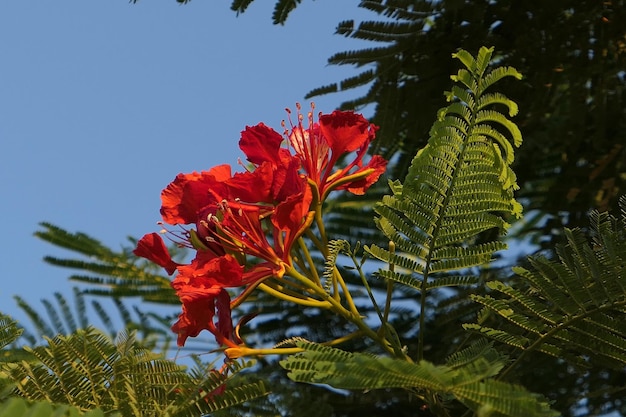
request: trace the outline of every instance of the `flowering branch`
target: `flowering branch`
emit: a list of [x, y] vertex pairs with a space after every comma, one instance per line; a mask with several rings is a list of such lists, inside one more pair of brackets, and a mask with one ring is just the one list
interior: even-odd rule
[[[172, 285], [182, 302], [183, 310], [172, 330], [178, 334], [178, 344], [182, 347], [188, 337], [196, 337], [201, 330], [209, 330], [231, 358], [253, 354], [292, 353], [292, 349], [254, 349], [246, 346], [232, 322], [231, 309], [242, 304], [257, 289], [278, 299], [303, 306], [330, 310], [357, 326], [359, 335], [369, 337], [391, 353], [397, 351], [383, 335], [375, 332], [363, 321], [342, 274], [334, 266], [330, 277], [332, 290], [327, 293], [304, 236], [325, 258], [329, 255], [327, 235], [322, 214], [324, 202], [332, 191], [344, 190], [360, 196], [384, 173], [387, 161], [377, 155], [364, 162], [369, 145], [374, 138], [377, 128], [360, 115], [352, 112], [336, 111], [330, 114], [320, 114], [316, 123], [311, 110], [305, 118], [298, 104], [296, 122], [283, 123], [284, 131], [282, 135], [262, 123], [245, 129], [238, 144], [251, 165], [243, 172], [232, 173], [230, 165], [219, 165], [207, 171], [180, 174], [161, 192], [163, 224], [182, 226], [183, 233], [164, 232], [179, 245], [196, 250], [195, 258], [187, 265], [172, 261], [159, 233], [148, 234], [139, 241], [135, 254], [146, 258], [165, 268], [169, 275], [176, 273]], [[351, 153], [355, 158], [338, 168], [338, 161]], [[242, 288], [236, 299], [230, 301], [230, 289]]]

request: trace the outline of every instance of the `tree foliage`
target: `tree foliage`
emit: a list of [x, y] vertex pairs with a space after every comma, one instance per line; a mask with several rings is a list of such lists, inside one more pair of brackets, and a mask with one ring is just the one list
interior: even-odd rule
[[426, 144], [432, 116], [439, 106], [438, 93], [447, 88], [448, 76], [454, 69], [447, 53], [459, 49], [476, 50], [482, 45], [492, 45], [499, 64], [514, 67], [525, 75], [524, 82], [503, 86], [523, 110], [516, 121], [524, 131], [526, 146], [519, 151], [515, 167], [521, 189], [518, 196], [526, 202], [526, 210], [540, 210], [548, 220], [531, 226], [524, 232], [537, 233], [538, 243], [549, 247], [554, 244], [544, 236], [554, 235], [563, 227], [584, 227], [588, 209], [617, 209], [618, 196], [624, 193], [626, 177], [626, 105], [626, 28], [622, 23], [626, 18], [625, 0], [596, 1], [590, 0], [531, 1], [387, 0], [363, 0], [358, 7], [372, 12], [372, 19], [359, 22], [349, 20], [338, 23], [336, 33], [341, 36], [372, 42], [372, 47], [339, 52], [328, 59], [329, 64], [354, 66], [356, 74], [340, 81], [311, 90], [307, 98], [366, 86], [366, 93], [342, 103], [340, 107], [346, 109], [374, 108], [372, 121], [381, 127], [378, 146], [397, 159], [390, 177], [403, 178], [416, 151]]
[[[355, 76], [311, 91], [309, 97], [367, 86], [367, 93], [342, 104], [343, 109], [374, 107], [373, 121], [381, 127], [377, 147], [393, 160], [389, 177], [405, 179], [379, 186], [363, 200], [341, 196], [327, 204], [328, 231], [336, 236], [326, 255], [314, 254], [315, 262], [327, 270], [340, 269], [364, 314], [378, 323], [377, 334], [391, 343], [386, 353], [368, 340], [351, 339], [338, 349], [310, 341], [333, 340], [356, 330], [351, 322], [325, 311], [297, 308], [258, 291], [247, 301], [261, 311], [254, 323], [240, 330], [244, 338], [301, 349], [299, 354], [276, 360], [258, 357], [253, 380], [234, 362], [227, 378], [210, 371], [205, 363], [191, 373], [149, 351], [168, 338], [162, 329], [169, 318], [139, 311], [132, 316], [124, 303], [133, 296], [163, 305], [178, 304], [168, 280], [128, 251], [114, 252], [89, 236], [44, 223], [37, 236], [85, 257], [45, 260], [83, 272], [72, 277], [82, 287], [76, 294], [77, 318], [69, 310], [67, 299], [56, 295], [57, 307], [44, 303], [49, 322], [22, 301], [37, 333], [48, 337], [42, 347], [20, 348], [22, 330], [8, 317], [0, 317], [0, 410], [23, 410], [64, 402], [54, 410], [61, 415], [122, 411], [122, 415], [151, 415], [141, 409], [159, 410], [160, 415], [192, 415], [219, 410], [260, 415], [460, 415], [495, 416], [592, 415], [613, 411], [625, 413], [624, 394], [626, 350], [625, 308], [626, 198], [617, 203], [626, 181], [625, 110], [626, 31], [623, 0], [535, 2], [367, 0], [358, 6], [372, 12], [373, 21], [338, 23], [337, 34], [375, 43], [374, 47], [336, 53], [328, 63], [355, 66]], [[521, 209], [513, 192], [537, 220], [515, 230], [517, 238], [532, 236], [545, 250], [510, 270], [493, 264], [505, 246], [501, 239]], [[127, 331], [117, 342], [91, 328], [85, 319], [86, 297], [114, 298]], [[301, 1], [277, 1], [272, 20], [281, 25]], [[363, 263], [368, 256], [385, 265], [372, 277]], [[232, 2], [233, 11], [244, 12], [253, 0]], [[274, 393], [263, 402], [254, 402], [270, 384]], [[453, 51], [463, 65], [459, 71], [449, 54]], [[447, 107], [441, 109], [440, 91], [446, 90]], [[93, 306], [101, 317], [111, 317], [97, 303]], [[327, 384], [350, 392], [330, 390], [315, 384]], [[244, 304], [236, 313], [243, 317], [250, 312]], [[371, 218], [375, 215], [379, 232], [372, 232]], [[375, 242], [361, 251], [360, 241]], [[476, 58], [464, 50], [480, 50]]]
[[[70, 407], [57, 407], [55, 413], [60, 416], [87, 415], [98, 416], [98, 410], [109, 415], [132, 416], [195, 416], [232, 407], [266, 394], [267, 390], [262, 381], [241, 383], [234, 376], [250, 364], [232, 362], [221, 370], [213, 370], [200, 363], [191, 373], [184, 367], [164, 358], [162, 354], [154, 353], [137, 342], [134, 333], [121, 332], [115, 341], [90, 326], [85, 329], [80, 329], [67, 336], [59, 335], [52, 339], [46, 338], [46, 345], [22, 348], [30, 354], [28, 360], [6, 359], [0, 364], [0, 399], [10, 395], [6, 402], [0, 405], [4, 411], [16, 413], [29, 411], [33, 416], [52, 411], [50, 404], [65, 404]], [[10, 318], [2, 315], [2, 345], [5, 347], [19, 336], [20, 330]], [[17, 397], [28, 399], [29, 403], [13, 400]]]
[[[269, 382], [250, 381], [237, 362], [230, 363], [228, 372], [208, 371], [204, 364], [191, 373], [140, 345], [133, 332], [123, 332], [116, 342], [85, 324], [85, 320], [72, 318], [64, 299], [59, 300], [60, 315], [48, 306], [52, 326], [45, 331], [66, 330], [70, 334], [46, 339], [45, 346], [28, 348], [20, 360], [9, 347], [22, 331], [7, 317], [2, 322], [1, 341], [9, 355], [1, 368], [3, 392], [33, 400], [67, 404], [81, 410], [121, 411], [122, 415], [148, 415], [146, 410], [158, 410], [159, 415], [194, 415], [226, 408], [237, 413], [243, 403], [257, 415], [303, 411], [304, 415], [354, 415], [368, 411], [403, 414], [416, 407], [406, 400], [418, 401], [423, 413], [448, 417], [469, 410], [476, 415], [538, 416], [574, 413], [586, 395], [618, 391], [626, 350], [626, 332], [619, 317], [623, 315], [626, 203], [623, 199], [621, 218], [594, 211], [589, 234], [583, 229], [565, 229], [566, 243], [556, 249], [557, 259], [533, 257], [510, 278], [491, 273], [488, 266], [505, 246], [499, 239], [509, 227], [509, 221], [521, 215], [521, 206], [513, 197], [518, 183], [512, 167], [522, 135], [510, 118], [517, 113], [517, 105], [493, 87], [507, 77], [521, 78], [519, 72], [508, 66], [491, 67], [493, 49], [481, 48], [475, 57], [462, 50], [454, 54], [463, 67], [452, 76], [453, 87], [444, 95], [449, 104], [437, 113], [428, 144], [414, 156], [403, 181], [389, 181], [390, 193], [375, 204], [376, 224], [390, 244], [365, 246], [366, 254], [346, 240], [331, 240], [325, 259], [317, 258], [329, 281], [337, 267], [351, 277], [348, 283], [359, 304], [372, 303], [362, 310], [378, 323], [375, 340], [387, 340], [388, 349], [354, 338], [339, 349], [308, 341], [335, 338], [354, 331], [352, 321], [323, 312], [298, 311], [260, 291], [245, 304], [263, 307], [262, 319], [242, 333], [244, 340], [255, 336], [263, 343], [277, 343], [278, 348], [296, 347], [300, 352], [279, 362], [261, 357], [255, 368], [255, 376]], [[92, 238], [43, 223], [38, 236], [86, 256], [91, 260], [47, 258], [48, 262], [95, 274], [91, 277], [78, 275], [85, 292], [76, 293], [82, 304], [86, 296], [126, 298], [138, 296], [138, 288], [148, 288], [149, 300], [167, 300], [172, 291], [161, 284], [165, 279], [127, 252], [113, 253]], [[548, 383], [527, 384], [528, 377], [538, 369], [527, 364], [552, 364], [551, 372], [565, 372], [568, 378], [584, 382], [584, 387], [561, 395]], [[356, 392], [350, 396], [317, 386], [288, 383], [280, 365], [294, 382], [322, 383]], [[368, 255], [383, 263], [373, 280], [364, 263]], [[265, 393], [270, 381], [275, 394], [263, 404], [249, 401]], [[596, 404], [607, 409], [621, 405], [604, 394]], [[126, 316], [125, 327], [144, 329], [148, 324]], [[318, 404], [322, 397], [324, 405], [314, 409], [302, 404]], [[43, 320], [31, 314], [35, 324]], [[65, 329], [60, 322], [74, 323]], [[440, 328], [453, 330], [439, 335]], [[409, 303], [403, 309], [395, 303]], [[356, 395], [365, 388], [367, 395]]]

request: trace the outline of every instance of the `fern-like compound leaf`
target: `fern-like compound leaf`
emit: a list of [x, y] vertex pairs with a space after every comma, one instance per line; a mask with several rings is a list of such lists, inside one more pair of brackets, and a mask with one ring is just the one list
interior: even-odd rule
[[119, 412], [123, 415], [195, 416], [211, 413], [265, 395], [267, 392], [262, 382], [243, 383], [229, 389], [230, 382], [243, 366], [232, 365], [227, 369], [230, 375], [214, 370], [202, 373], [188, 374], [184, 367], [166, 359], [138, 344], [134, 333], [122, 333], [115, 342], [99, 331], [90, 327], [67, 336], [58, 336], [49, 340], [47, 345], [28, 349], [36, 360], [0, 364], [0, 373], [13, 383], [17, 394], [32, 401], [44, 401], [57, 404], [66, 404], [84, 411], [100, 409], [107, 413]]
[[[365, 248], [372, 256], [397, 267], [394, 273], [380, 271], [379, 276], [404, 284], [425, 292], [438, 286], [436, 282], [443, 277], [447, 277], [443, 285], [467, 285], [471, 280], [449, 278], [453, 275], [464, 276], [469, 268], [489, 264], [495, 252], [506, 249], [505, 244], [497, 240], [497, 235], [505, 233], [508, 227], [507, 218], [521, 216], [521, 205], [513, 198], [513, 192], [517, 187], [515, 176], [509, 165], [514, 161], [514, 148], [520, 145], [522, 140], [520, 130], [509, 118], [517, 113], [517, 105], [501, 93], [487, 90], [497, 81], [507, 76], [522, 77], [513, 68], [499, 68], [489, 71], [492, 49], [482, 47], [476, 57], [462, 50], [453, 55], [460, 60], [464, 68], [451, 78], [458, 83], [445, 95], [450, 104], [439, 112], [437, 121], [431, 127], [429, 144], [415, 156], [404, 181], [391, 184], [392, 195], [385, 196], [375, 209], [377, 215], [376, 224], [386, 237], [395, 244], [396, 250], [393, 254], [375, 245]], [[478, 237], [493, 229], [498, 231], [492, 238]], [[506, 108], [507, 114], [500, 112]]]
[[[35, 236], [55, 245], [84, 256], [77, 259], [59, 258], [48, 256], [43, 259], [53, 265], [79, 270], [85, 273], [72, 275], [69, 279], [89, 285], [83, 292], [94, 295], [103, 295], [111, 297], [142, 297], [145, 301], [157, 302], [165, 304], [178, 305], [179, 301], [171, 287], [169, 278], [153, 273], [154, 264], [144, 262], [133, 255], [129, 247], [118, 253], [107, 247], [96, 239], [83, 233], [72, 233], [50, 223], [41, 223], [42, 230], [36, 231]], [[175, 247], [170, 249], [176, 257]]]
[[[448, 365], [437, 366], [426, 361], [411, 363], [401, 360], [358, 353], [352, 353], [304, 341], [298, 341], [297, 346], [304, 349], [303, 353], [289, 357], [281, 362], [282, 366], [289, 371], [289, 377], [295, 381], [329, 384], [333, 387], [347, 389], [376, 389], [399, 388], [411, 389], [421, 392], [434, 392], [454, 398], [476, 412], [489, 409], [494, 415], [527, 417], [536, 416], [554, 416], [559, 414], [551, 410], [545, 400], [521, 387], [492, 379], [504, 365], [503, 359], [487, 344], [474, 345], [450, 358]], [[441, 404], [431, 403], [432, 408]]]
[[4, 348], [16, 340], [20, 336], [24, 329], [19, 328], [17, 324], [10, 316], [0, 313], [0, 349]]
[[[511, 325], [495, 331], [482, 322], [464, 325], [467, 329], [478, 332], [488, 337], [516, 347], [521, 351], [517, 363], [529, 352], [534, 350], [565, 359], [577, 365], [606, 367], [621, 370], [626, 364], [626, 213], [622, 211], [620, 219], [606, 213], [594, 212], [590, 214], [590, 236], [578, 229], [565, 231], [566, 242], [556, 247], [557, 260], [535, 257], [530, 259], [530, 268], [514, 268], [524, 286], [524, 290], [498, 281], [487, 283], [494, 295], [473, 295], [474, 299], [492, 313], [506, 320]], [[626, 196], [620, 200], [622, 210], [626, 205]]]

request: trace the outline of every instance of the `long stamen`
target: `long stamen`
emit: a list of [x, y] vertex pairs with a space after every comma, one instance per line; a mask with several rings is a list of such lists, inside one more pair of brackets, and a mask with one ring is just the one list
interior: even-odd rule
[[228, 224], [224, 224], [224, 220], [220, 221], [214, 215], [213, 217], [216, 227], [227, 239], [217, 234], [224, 244], [233, 250], [245, 252], [245, 253], [277, 264], [281, 261], [276, 254], [271, 248], [268, 243], [259, 222], [259, 218], [255, 219], [240, 206], [235, 214], [233, 210], [225, 200], [220, 205], [220, 210], [228, 216]]
[[190, 242], [190, 232], [181, 225], [176, 225], [182, 230], [178, 232], [170, 230], [165, 227], [164, 222], [160, 221], [156, 223], [163, 228], [158, 232], [166, 237], [169, 241], [173, 243], [177, 246], [182, 248], [183, 247], [191, 249], [195, 248]]

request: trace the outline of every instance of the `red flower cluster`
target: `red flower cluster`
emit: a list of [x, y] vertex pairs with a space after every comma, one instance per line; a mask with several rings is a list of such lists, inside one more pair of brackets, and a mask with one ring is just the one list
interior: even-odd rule
[[[170, 225], [195, 225], [195, 229], [186, 230], [180, 243], [196, 250], [196, 256], [189, 265], [178, 264], [172, 260], [162, 239], [157, 233], [147, 234], [139, 241], [134, 253], [163, 267], [170, 274], [179, 272], [171, 284], [182, 302], [182, 314], [171, 329], [178, 334], [178, 345], [183, 346], [188, 336], [196, 337], [203, 328], [213, 333], [220, 344], [235, 347], [240, 341], [234, 334], [230, 311], [230, 298], [225, 288], [256, 285], [270, 276], [281, 278], [291, 263], [291, 249], [295, 241], [311, 224], [315, 212], [333, 189], [344, 189], [360, 195], [384, 173], [387, 161], [374, 155], [365, 166], [362, 161], [377, 129], [359, 114], [341, 111], [319, 116], [319, 123], [314, 123], [309, 113], [309, 125], [306, 129], [301, 122], [303, 118], [298, 110], [298, 123], [284, 134], [294, 151], [281, 146], [284, 137], [262, 123], [244, 130], [239, 145], [253, 167], [245, 171], [233, 174], [229, 165], [221, 165], [200, 173], [180, 174], [161, 192], [162, 206], [160, 211], [164, 222]], [[356, 150], [356, 158], [342, 169], [334, 168], [340, 157]], [[257, 260], [251, 267], [247, 267], [245, 256], [253, 256]]]

